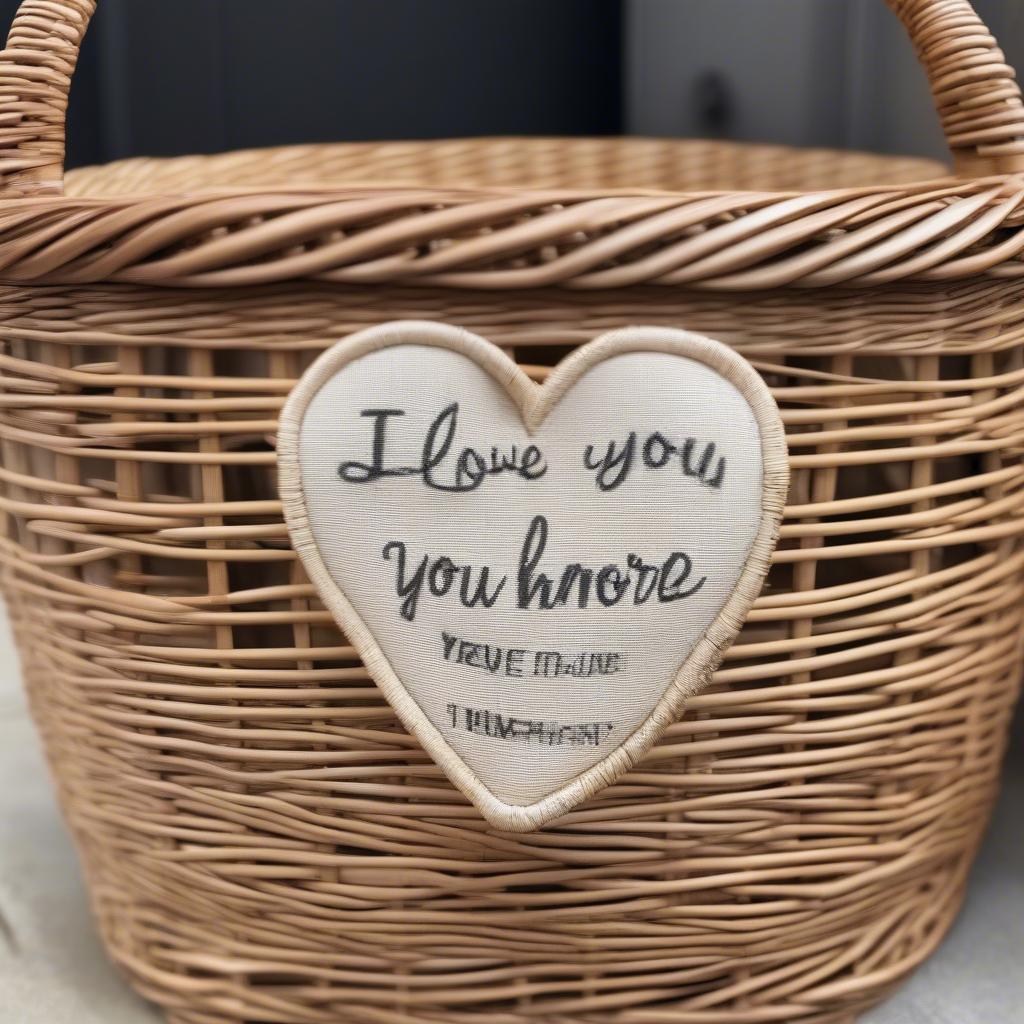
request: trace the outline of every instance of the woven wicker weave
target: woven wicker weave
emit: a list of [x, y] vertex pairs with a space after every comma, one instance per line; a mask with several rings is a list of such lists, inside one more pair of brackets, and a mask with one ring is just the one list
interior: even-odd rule
[[[3, 581], [33, 705], [111, 955], [176, 1024], [474, 1024], [846, 1022], [885, 993], [936, 946], [954, 915], [993, 796], [1020, 669], [1024, 575], [1024, 298], [1024, 141], [1024, 112], [1010, 69], [964, 0], [893, 0], [926, 65], [960, 177], [921, 161], [647, 140], [522, 140], [338, 146], [115, 165], [61, 177], [65, 96], [92, 0], [27, 0], [0, 63], [0, 436]], [[721, 338], [752, 360], [772, 386], [789, 433], [793, 487], [769, 585], [714, 682], [635, 771], [544, 831], [516, 836], [493, 832], [401, 729], [302, 575], [285, 533], [273, 477], [276, 416], [297, 375], [328, 344], [365, 324], [402, 317], [461, 323], [509, 348], [537, 379], [569, 348], [619, 324], [672, 324]]]

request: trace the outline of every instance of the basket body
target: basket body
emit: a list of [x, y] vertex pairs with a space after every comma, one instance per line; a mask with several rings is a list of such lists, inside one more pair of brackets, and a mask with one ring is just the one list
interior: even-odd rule
[[[2, 286], [4, 586], [36, 715], [110, 954], [176, 1024], [630, 1021], [634, 1024], [758, 1024], [769, 1021], [846, 1022], [883, 995], [937, 945], [953, 917], [991, 804], [1020, 675], [1024, 550], [1020, 537], [1024, 301], [1016, 281], [985, 277], [743, 292], [673, 287], [471, 289], [375, 282], [304, 279], [237, 288], [94, 282]], [[541, 833], [494, 833], [405, 733], [304, 579], [283, 529], [274, 476], [274, 420], [294, 380], [325, 346], [368, 323], [405, 318], [452, 321], [505, 346], [537, 376], [574, 346], [621, 324], [676, 325], [726, 341], [754, 362], [772, 387], [789, 431], [793, 480], [782, 538], [767, 588], [714, 681], [636, 770]], [[412, 146], [314, 149], [193, 161], [137, 162], [70, 176], [69, 192], [113, 196], [146, 188], [168, 194], [280, 174], [281, 182], [422, 172], [439, 150]], [[847, 182], [852, 158], [677, 146], [668, 173], [677, 189], [760, 169], [764, 188]], [[613, 188], [652, 155], [627, 143], [543, 144], [552, 153], [549, 185]], [[460, 180], [501, 186], [516, 146], [450, 143]], [[921, 165], [870, 161], [860, 166], [890, 180], [921, 175]]]

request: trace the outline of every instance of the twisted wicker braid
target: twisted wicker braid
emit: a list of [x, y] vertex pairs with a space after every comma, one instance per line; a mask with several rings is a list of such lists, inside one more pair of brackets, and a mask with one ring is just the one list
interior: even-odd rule
[[8, 282], [77, 284], [100, 281], [197, 287], [256, 285], [303, 277], [352, 284], [398, 282], [475, 289], [518, 289], [557, 285], [581, 289], [607, 289], [651, 283], [737, 291], [785, 286], [872, 285], [904, 279], [947, 280], [987, 273], [1003, 277], [1023, 275], [1024, 182], [1010, 178], [968, 183], [940, 182], [902, 188], [839, 190], [803, 194], [766, 192], [631, 195], [560, 189], [512, 194], [495, 189], [425, 190], [350, 187], [345, 191], [235, 193], [185, 197], [36, 200], [32, 205], [0, 203], [0, 228], [9, 234], [0, 256], [0, 277]]

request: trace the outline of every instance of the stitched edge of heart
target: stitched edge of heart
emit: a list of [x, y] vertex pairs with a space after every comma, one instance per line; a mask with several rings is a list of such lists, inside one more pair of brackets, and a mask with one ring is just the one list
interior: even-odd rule
[[[607, 332], [579, 348], [555, 367], [543, 385], [535, 384], [518, 365], [493, 343], [455, 326], [425, 321], [399, 321], [372, 326], [345, 338], [320, 355], [300, 379], [282, 410], [277, 443], [279, 490], [292, 543], [319, 594], [399, 718], [453, 784], [469, 798], [492, 827], [511, 832], [532, 831], [562, 815], [624, 774], [650, 749], [680, 713], [687, 698], [703, 689], [742, 627], [770, 566], [788, 491], [789, 465], [784, 430], [774, 399], [761, 377], [747, 361], [720, 342], [674, 328], [634, 327]], [[528, 432], [533, 433], [569, 389], [593, 366], [627, 352], [655, 352], [673, 354], [703, 363], [732, 383], [752, 408], [761, 438], [763, 473], [761, 522], [733, 591], [691, 651], [646, 720], [601, 761], [531, 805], [512, 805], [499, 799], [477, 779], [472, 770], [424, 714], [390, 664], [371, 631], [326, 568], [311, 529], [303, 490], [299, 447], [302, 422], [311, 401], [325, 383], [348, 364], [368, 354], [402, 344], [444, 348], [470, 358], [504, 388], [519, 409]]]

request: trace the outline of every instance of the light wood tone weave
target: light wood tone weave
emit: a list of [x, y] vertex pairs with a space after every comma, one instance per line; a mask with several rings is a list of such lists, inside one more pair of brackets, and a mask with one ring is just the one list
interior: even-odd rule
[[[0, 435], [3, 580], [32, 700], [110, 954], [176, 1024], [768, 1024], [846, 1024], [929, 954], [950, 924], [993, 797], [1009, 717], [1019, 687], [1024, 586], [1024, 302], [1021, 297], [1020, 95], [990, 38], [961, 0], [896, 2], [926, 61], [959, 168], [990, 178], [907, 184], [940, 173], [908, 162], [652, 141], [499, 141], [315, 148], [182, 161], [137, 161], [69, 176], [71, 199], [59, 196], [65, 90], [91, 1], [29, 0], [0, 64], [0, 333]], [[460, 323], [508, 347], [537, 380], [570, 347], [624, 323], [673, 324], [725, 340], [754, 362], [772, 387], [789, 433], [793, 487], [769, 583], [713, 684], [633, 773], [545, 831], [516, 836], [492, 832], [399, 726], [301, 573], [284, 530], [273, 476], [275, 419], [294, 380], [324, 346], [366, 324], [403, 317]]]

